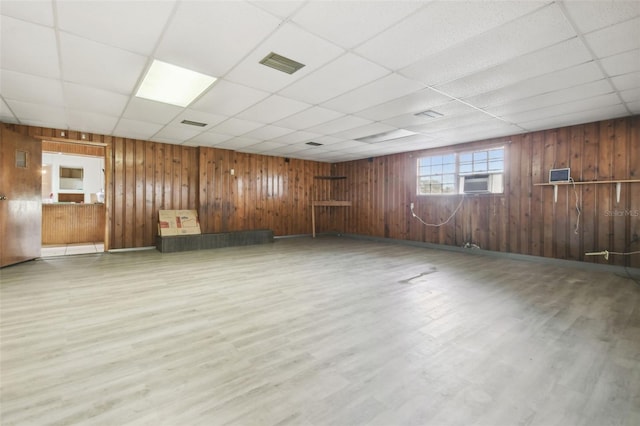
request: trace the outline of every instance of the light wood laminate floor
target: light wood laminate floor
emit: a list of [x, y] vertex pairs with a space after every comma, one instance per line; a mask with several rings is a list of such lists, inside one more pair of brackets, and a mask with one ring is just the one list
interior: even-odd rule
[[281, 239], [272, 244], [172, 254], [149, 251], [101, 254], [37, 260], [0, 270], [1, 425], [351, 425], [640, 425], [640, 286], [630, 280], [611, 274], [483, 256], [343, 238]]

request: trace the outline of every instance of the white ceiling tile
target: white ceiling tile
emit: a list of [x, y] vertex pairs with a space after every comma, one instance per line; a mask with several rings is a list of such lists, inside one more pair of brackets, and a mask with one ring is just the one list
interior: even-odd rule
[[417, 111], [388, 119], [382, 122], [392, 126], [404, 128], [413, 127], [424, 125], [430, 125], [435, 121], [442, 120], [446, 118], [456, 117], [462, 115], [476, 113], [476, 109], [462, 102], [455, 100], [450, 100], [445, 103], [428, 109], [443, 115], [442, 116], [433, 118], [422, 115], [415, 116], [415, 113], [422, 111]]
[[53, 29], [4, 16], [0, 16], [0, 38], [1, 66], [3, 70], [9, 70], [51, 78], [60, 78], [60, 73], [55, 34]]
[[85, 111], [67, 110], [67, 123], [69, 128], [80, 131], [102, 134], [111, 134], [118, 120], [117, 117], [94, 113]]
[[626, 90], [620, 92], [620, 95], [624, 101], [624, 102], [628, 103], [632, 103], [640, 101], [640, 86], [633, 89]]
[[214, 146], [218, 144], [230, 140], [234, 136], [217, 133], [211, 132], [204, 132], [189, 140], [191, 145], [200, 146]]
[[610, 93], [593, 97], [580, 99], [576, 101], [568, 102], [547, 107], [513, 114], [505, 114], [503, 118], [517, 124], [540, 120], [545, 118], [549, 118], [569, 114], [578, 111], [586, 111], [619, 104], [622, 102], [616, 93]]
[[220, 148], [236, 150], [245, 147], [257, 144], [259, 141], [255, 139], [250, 138], [238, 137], [234, 138], [216, 145], [216, 147]]
[[18, 121], [16, 117], [15, 117], [13, 113], [3, 99], [0, 99], [0, 121], [8, 123], [17, 123]]
[[257, 0], [252, 2], [250, 3], [278, 17], [282, 18], [286, 18], [293, 14], [297, 9], [301, 7], [301, 3], [297, 1], [283, 0], [277, 0], [273, 1], [269, 0]]
[[397, 128], [384, 124], [376, 122], [359, 127], [339, 132], [331, 135], [338, 138], [347, 139], [355, 139], [368, 136], [375, 135], [380, 133], [387, 132], [394, 130], [397, 130]]
[[64, 106], [64, 97], [60, 80], [47, 78], [5, 70], [0, 71], [0, 94], [5, 98], [28, 102]]
[[213, 127], [214, 131], [218, 133], [227, 134], [234, 136], [239, 136], [249, 132], [263, 126], [265, 124], [261, 123], [247, 120], [243, 120], [235, 118], [231, 118]]
[[370, 123], [373, 121], [362, 118], [350, 115], [349, 115], [309, 128], [309, 131], [328, 135], [337, 133], [346, 130], [362, 126]]
[[630, 50], [640, 48], [640, 17], [616, 25], [585, 35], [585, 40], [597, 57], [602, 58]]
[[294, 130], [292, 129], [270, 125], [266, 125], [266, 126], [256, 129], [246, 134], [245, 136], [248, 137], [260, 140], [267, 140], [279, 137], [294, 132]]
[[272, 138], [271, 141], [276, 142], [287, 144], [292, 144], [314, 140], [314, 138], [320, 136], [319, 134], [308, 132], [300, 131], [290, 133], [276, 138]]
[[157, 102], [141, 98], [133, 97], [130, 101], [124, 112], [123, 117], [133, 120], [163, 124], [169, 123], [171, 121], [183, 110], [183, 108], [172, 105]]
[[59, 28], [64, 31], [112, 46], [145, 55], [150, 55], [153, 51], [174, 7], [174, 1], [166, 0], [162, 1], [147, 1], [143, 2], [131, 1], [126, 4], [126, 13], [123, 13], [123, 6], [121, 2], [115, 1], [57, 1], [56, 5]]
[[54, 25], [54, 21], [52, 3], [51, 1], [35, 1], [13, 0], [3, 0], [0, 4], [0, 13], [3, 15], [34, 23], [51, 27]]
[[233, 1], [221, 2], [188, 1], [180, 3], [154, 54], [158, 59], [216, 77], [222, 77], [254, 48], [279, 25], [280, 20], [259, 8], [246, 2]]
[[278, 95], [273, 95], [256, 104], [236, 116], [239, 118], [269, 124], [299, 112], [311, 107], [311, 105]]
[[22, 124], [37, 126], [42, 126], [58, 128], [68, 128], [66, 111], [61, 108], [33, 103], [11, 100], [5, 100], [10, 108], [19, 119]]
[[640, 87], [640, 71], [636, 72], [633, 72], [626, 74], [619, 75], [610, 79], [612, 82], [618, 91], [626, 90], [635, 88]]
[[635, 0], [629, 1], [565, 1], [563, 4], [572, 20], [580, 31], [584, 33], [610, 26], [640, 15], [640, 2]]
[[65, 81], [87, 85], [124, 94], [130, 94], [144, 71], [147, 60], [142, 56], [65, 33], [59, 33], [62, 61], [62, 73]]
[[303, 151], [308, 151], [310, 148], [310, 146], [303, 144], [293, 144], [289, 145], [285, 145], [281, 147], [273, 149], [271, 152], [275, 154], [279, 154], [283, 155], [297, 153]]
[[472, 125], [493, 120], [499, 121], [497, 119], [491, 118], [486, 114], [480, 111], [475, 110], [471, 110], [465, 114], [461, 114], [452, 116], [447, 116], [435, 119], [425, 124], [407, 127], [406, 129], [429, 135], [446, 129], [456, 128], [468, 125]]
[[419, 2], [370, 2], [322, 1], [320, 2], [309, 2], [293, 17], [292, 21], [313, 32], [345, 48], [353, 48], [394, 24], [415, 11], [423, 5]]
[[192, 109], [227, 116], [232, 116], [242, 111], [259, 102], [269, 96], [269, 93], [234, 83], [224, 80], [217, 80], [209, 91], [193, 104], [191, 106]]
[[424, 85], [414, 80], [410, 80], [395, 73], [394, 73], [331, 100], [322, 105], [325, 107], [346, 113], [354, 113], [369, 108], [423, 89]]
[[323, 145], [328, 146], [338, 143], [345, 142], [345, 139], [339, 138], [332, 136], [321, 136], [323, 137], [318, 137], [314, 138], [314, 142], [322, 143]]
[[228, 117], [220, 115], [207, 113], [188, 108], [182, 112], [172, 121], [171, 125], [178, 127], [186, 126], [191, 126], [180, 122], [184, 120], [194, 121], [207, 124], [205, 125], [207, 126], [199, 127], [200, 131], [207, 131], [211, 128], [220, 123], [228, 118]]
[[112, 116], [120, 116], [123, 112], [129, 99], [127, 96], [112, 92], [72, 83], [64, 83], [63, 86], [64, 95], [67, 106], [71, 109], [99, 113]]
[[179, 144], [196, 136], [202, 133], [202, 129], [191, 126], [183, 125], [178, 126], [172, 124], [163, 128], [152, 137], [154, 141]]
[[498, 116], [503, 116], [507, 114], [515, 114], [526, 111], [549, 107], [551, 106], [600, 95], [611, 93], [613, 89], [607, 80], [603, 79], [585, 84], [542, 94], [518, 100], [502, 105], [486, 107], [487, 111]]
[[[576, 36], [573, 30], [567, 23], [563, 15], [554, 8], [546, 7], [536, 12], [519, 18], [506, 24], [439, 53], [425, 58], [402, 70], [400, 73], [429, 85], [442, 84], [500, 64], [528, 53], [560, 42]], [[584, 61], [591, 59], [588, 52], [578, 39], [574, 39], [567, 43], [567, 48], [571, 53], [575, 48], [585, 57]]]
[[489, 106], [500, 105], [508, 103], [520, 99], [538, 95], [562, 89], [580, 85], [599, 80], [605, 77], [595, 63], [591, 62], [584, 64], [536, 77], [490, 92], [472, 97], [473, 98], [464, 99], [473, 105], [481, 108]]
[[143, 140], [147, 140], [162, 128], [162, 124], [153, 123], [144, 121], [121, 118], [113, 131], [114, 136], [133, 138]]
[[[345, 52], [344, 50], [305, 31], [291, 24], [285, 24], [252, 52], [224, 78], [242, 84], [271, 92], [275, 92], [306, 76]], [[271, 52], [275, 53], [306, 65], [293, 74], [288, 74], [258, 63]]]
[[356, 116], [378, 121], [387, 119], [405, 114], [412, 114], [434, 108], [447, 103], [451, 101], [451, 97], [446, 96], [431, 89], [427, 88], [403, 97], [366, 110], [358, 112]]
[[278, 121], [273, 124], [296, 130], [301, 130], [333, 120], [343, 116], [342, 113], [328, 109], [315, 106]]
[[640, 101], [635, 102], [627, 103], [626, 106], [631, 112], [633, 114], [640, 114]]
[[608, 57], [602, 60], [601, 63], [606, 73], [610, 76], [617, 76], [640, 71], [640, 49], [636, 49], [631, 51]]
[[403, 21], [358, 47], [355, 51], [395, 71], [401, 69], [422, 58], [446, 49], [484, 32], [530, 12], [543, 5], [543, 2], [433, 2]]
[[455, 81], [436, 87], [446, 93], [459, 98], [467, 98], [482, 93], [490, 92], [528, 79], [583, 63], [591, 62], [591, 56], [578, 38], [570, 40], [512, 60], [506, 63]]
[[620, 117], [628, 115], [626, 108], [621, 104], [604, 107], [588, 111], [581, 111], [559, 116], [551, 117], [520, 124], [529, 131], [557, 128], [607, 119]]
[[280, 92], [280, 94], [312, 104], [318, 104], [375, 80], [389, 73], [389, 71], [375, 64], [353, 54], [347, 53], [319, 70], [292, 84]]
[[289, 146], [289, 145], [283, 143], [279, 143], [270, 141], [262, 141], [257, 144], [241, 148], [241, 151], [246, 152], [249, 150], [254, 153], [264, 153], [269, 152], [278, 148]]

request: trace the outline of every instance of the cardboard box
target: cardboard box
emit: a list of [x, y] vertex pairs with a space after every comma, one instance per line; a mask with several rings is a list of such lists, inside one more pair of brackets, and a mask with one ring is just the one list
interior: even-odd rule
[[158, 232], [160, 236], [185, 235], [190, 235], [201, 234], [201, 231], [196, 210], [160, 210], [159, 215]]

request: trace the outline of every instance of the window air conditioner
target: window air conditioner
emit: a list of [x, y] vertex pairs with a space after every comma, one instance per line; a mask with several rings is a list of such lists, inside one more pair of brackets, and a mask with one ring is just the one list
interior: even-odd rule
[[461, 176], [460, 178], [462, 186], [462, 192], [470, 194], [489, 193], [502, 193], [503, 189], [502, 174], [482, 174], [480, 175], [475, 175]]

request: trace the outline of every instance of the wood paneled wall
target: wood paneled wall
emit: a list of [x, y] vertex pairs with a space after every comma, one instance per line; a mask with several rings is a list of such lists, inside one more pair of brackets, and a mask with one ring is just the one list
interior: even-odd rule
[[[200, 147], [200, 177], [199, 216], [203, 232], [221, 232], [256, 229], [272, 229], [277, 236], [287, 235], [306, 234], [311, 233], [311, 202], [314, 196], [327, 196], [313, 176], [330, 174], [330, 165], [325, 163], [243, 153], [219, 149]], [[330, 229], [330, 212], [323, 212], [317, 218], [317, 227], [320, 233]]]
[[[446, 150], [428, 150], [335, 164], [271, 157], [203, 147], [197, 148], [89, 134], [84, 140], [106, 144], [107, 212], [110, 248], [154, 246], [157, 229], [157, 212], [161, 209], [195, 209], [199, 211], [203, 232], [216, 232], [265, 228], [272, 229], [276, 235], [310, 234], [310, 206], [313, 199], [351, 200], [354, 206], [346, 208], [318, 208], [317, 213], [317, 232], [333, 231], [459, 246], [469, 241], [489, 250], [640, 267], [639, 257], [613, 257], [608, 262], [601, 258], [583, 256], [586, 251], [619, 251], [640, 250], [640, 245], [632, 242], [634, 233], [640, 235], [640, 184], [623, 184], [620, 204], [615, 204], [615, 185], [576, 185], [581, 213], [576, 233], [575, 193], [571, 186], [560, 187], [557, 204], [553, 202], [553, 188], [532, 185], [547, 181], [549, 168], [569, 166], [576, 181], [640, 178], [640, 117], [636, 116], [532, 133], [456, 146], [446, 149], [460, 151], [500, 144], [506, 146], [507, 168], [504, 194], [471, 196], [416, 196], [416, 162], [418, 157]], [[15, 125], [14, 130], [35, 136], [62, 137], [59, 130]], [[416, 214], [427, 222], [436, 223], [446, 220], [462, 200], [461, 207], [448, 225], [427, 228], [411, 216], [409, 206], [413, 201]], [[345, 175], [347, 180], [318, 181], [314, 176]], [[67, 131], [64, 137], [80, 141], [80, 133]]]
[[[620, 203], [616, 205], [614, 184], [590, 185], [560, 186], [557, 204], [553, 200], [553, 186], [533, 186], [547, 181], [549, 168], [571, 167], [571, 175], [577, 181], [640, 179], [640, 117], [636, 116], [526, 134], [440, 149], [414, 152], [336, 164], [336, 173], [347, 175], [347, 186], [342, 198], [353, 200], [353, 207], [342, 213], [347, 224], [347, 232], [375, 236], [459, 246], [467, 242], [474, 243], [485, 249], [503, 252], [640, 267], [640, 256], [612, 256], [608, 262], [601, 257], [585, 257], [585, 252], [606, 250], [620, 252], [640, 250], [640, 243], [632, 243], [634, 235], [640, 235], [640, 183], [623, 184]], [[506, 147], [507, 161], [505, 192], [499, 195], [454, 196], [416, 196], [416, 176], [417, 158], [445, 151], [466, 151], [482, 147], [502, 144]], [[426, 227], [410, 215], [410, 202], [415, 203], [415, 213], [428, 223], [440, 223], [448, 218], [461, 201], [461, 208], [448, 224], [440, 227]], [[576, 193], [581, 212], [579, 218], [576, 209]]]
[[[221, 149], [189, 147], [86, 133], [83, 141], [80, 132], [66, 131], [62, 136], [62, 130], [26, 126], [12, 125], [13, 130], [36, 137], [65, 138], [74, 141], [103, 143], [106, 157], [105, 166], [108, 249], [154, 246], [157, 233], [157, 216], [160, 209], [198, 209], [203, 232], [221, 232], [254, 229], [271, 229], [278, 235], [311, 234], [311, 201], [316, 197], [331, 198], [330, 188], [324, 188], [313, 176], [330, 174], [331, 166], [326, 163], [242, 153]], [[332, 210], [326, 209], [317, 213], [317, 232], [332, 231]], [[47, 143], [48, 150], [64, 149], [81, 150], [80, 146], [56, 141]]]

